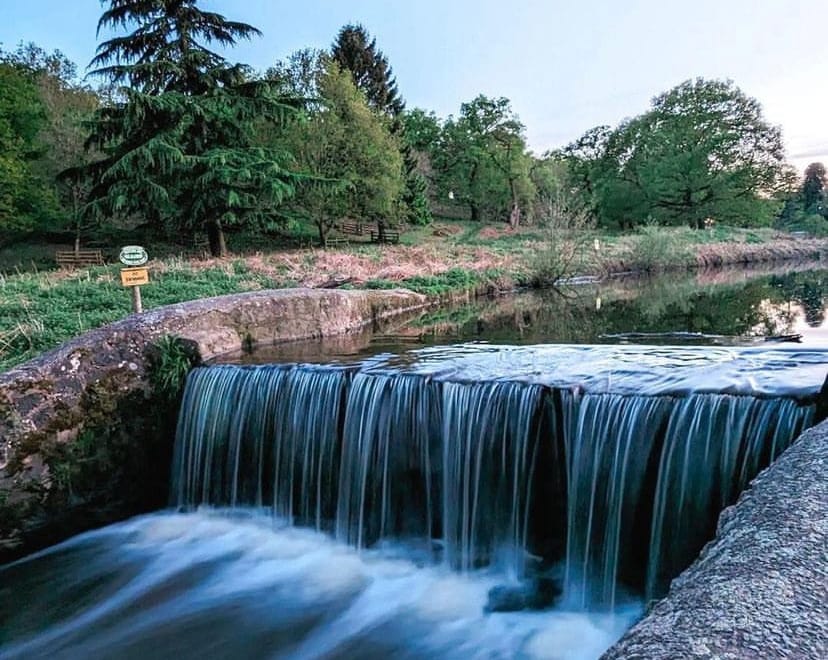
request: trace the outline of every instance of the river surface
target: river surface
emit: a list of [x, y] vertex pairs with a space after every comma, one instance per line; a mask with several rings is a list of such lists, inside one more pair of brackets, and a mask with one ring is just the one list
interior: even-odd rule
[[527, 291], [480, 299], [472, 303], [420, 313], [413, 318], [390, 321], [375, 331], [311, 342], [299, 342], [261, 348], [252, 354], [230, 355], [217, 360], [238, 363], [333, 360], [386, 352], [397, 353], [410, 348], [476, 342], [511, 345], [558, 344], [615, 344], [729, 346], [754, 346], [793, 338], [803, 347], [828, 348], [828, 271], [820, 262], [792, 267], [776, 266], [748, 269], [723, 269], [649, 278], [623, 277], [573, 283], [555, 291]]
[[[669, 565], [675, 534], [685, 523], [671, 516], [671, 497], [679, 497], [695, 520], [715, 502], [713, 513], [735, 497], [706, 473], [724, 469], [716, 454], [716, 438], [730, 433], [720, 456], [741, 460], [740, 487], [762, 461], [772, 460], [812, 414], [806, 402], [819, 389], [828, 358], [828, 273], [815, 265], [797, 270], [719, 271], [674, 278], [613, 280], [567, 286], [560, 292], [527, 292], [421, 314], [365, 334], [321, 342], [292, 344], [221, 360], [232, 364], [315, 363], [308, 371], [289, 372], [264, 368], [227, 401], [221, 414], [202, 416], [191, 394], [190, 439], [202, 457], [187, 466], [195, 497], [170, 496], [173, 508], [93, 531], [0, 569], [0, 658], [551, 658], [581, 660], [596, 658], [643, 613], [644, 592], [616, 581], [624, 570], [635, 574], [625, 584], [644, 584], [641, 569], [625, 567], [621, 551], [605, 552], [606, 538], [626, 539], [593, 501], [566, 513], [557, 500], [527, 507], [520, 479], [539, 480], [524, 462], [539, 422], [522, 389], [509, 390], [505, 382], [532, 388], [535, 406], [545, 386], [565, 388], [556, 406], [581, 406], [581, 420], [571, 428], [602, 427], [589, 443], [581, 488], [622, 502], [629, 492], [599, 472], [605, 454], [631, 480], [643, 421], [660, 418], [647, 442], [654, 456], [673, 428], [676, 444], [710, 420], [703, 443], [673, 452], [661, 462], [677, 476], [651, 483], [645, 476], [659, 461], [639, 458], [641, 490], [651, 489], [663, 514], [659, 562]], [[356, 544], [322, 522], [313, 529], [290, 513], [299, 487], [291, 481], [286, 503], [279, 503], [279, 470], [267, 456], [252, 456], [244, 444], [255, 436], [244, 408], [270, 377], [291, 388], [292, 420], [285, 428], [302, 474], [324, 464], [320, 443], [327, 432], [363, 439], [375, 449], [352, 448], [351, 492], [362, 493], [375, 486], [402, 509], [425, 492], [392, 482], [394, 454], [381, 438], [407, 438], [421, 431], [402, 420], [430, 414], [416, 407], [426, 391], [395, 382], [395, 414], [369, 412], [390, 400], [375, 384], [401, 377], [424, 377], [433, 389], [452, 382], [450, 391], [440, 391], [444, 431], [433, 441], [486, 438], [486, 453], [477, 453], [477, 468], [454, 446], [441, 451], [466, 466], [455, 495], [443, 493], [437, 516], [458, 518], [459, 529], [490, 532], [485, 505], [500, 516], [505, 496], [513, 501], [502, 534], [515, 536], [514, 519], [523, 525], [522, 538], [531, 536], [529, 517], [555, 519], [580, 541], [554, 550], [571, 565], [573, 556], [612, 589], [612, 604], [591, 607], [567, 598], [520, 608], [493, 606], [493, 596], [521, 585], [514, 561], [465, 562], [462, 571], [444, 559], [452, 543], [426, 534], [362, 543], [362, 530], [377, 513], [347, 502], [346, 519], [359, 526]], [[324, 384], [337, 380], [331, 373], [356, 369], [361, 380], [347, 376], [349, 405], [344, 431], [334, 424], [347, 415], [330, 411], [346, 395]], [[303, 501], [311, 507], [326, 483], [321, 467], [301, 485]], [[776, 429], [771, 449], [761, 446], [765, 436], [747, 429], [786, 416], [791, 422]], [[627, 426], [625, 464], [600, 439]], [[480, 384], [468, 405], [478, 410], [474, 425], [464, 418], [463, 384]], [[202, 394], [218, 402], [227, 379], [204, 369], [216, 384]], [[520, 562], [542, 562], [525, 538]], [[673, 493], [676, 483], [691, 478], [699, 480], [694, 488]], [[497, 438], [508, 436], [511, 456], [499, 455]], [[376, 525], [403, 524], [384, 509]], [[511, 404], [522, 406], [523, 426], [512, 422]], [[673, 409], [689, 392], [703, 402]], [[479, 497], [468, 493], [484, 482], [494, 490]], [[221, 424], [235, 430], [229, 445], [222, 438]], [[473, 503], [468, 512], [453, 511], [460, 500]], [[343, 510], [331, 494], [332, 520]], [[202, 497], [217, 488], [228, 497]], [[708, 462], [690, 464], [697, 451]], [[502, 466], [487, 474], [487, 460]], [[644, 401], [631, 412], [628, 400]]]

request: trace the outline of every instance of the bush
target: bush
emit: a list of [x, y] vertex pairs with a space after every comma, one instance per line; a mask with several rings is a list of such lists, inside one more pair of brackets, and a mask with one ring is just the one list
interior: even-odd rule
[[561, 193], [540, 207], [539, 223], [542, 229], [541, 246], [536, 252], [529, 265], [531, 277], [535, 284], [542, 286], [552, 286], [558, 281], [593, 269], [598, 254], [594, 252], [595, 230], [595, 223], [591, 213], [580, 201], [571, 195]]
[[157, 394], [168, 400], [176, 400], [183, 391], [187, 376], [192, 368], [198, 364], [199, 360], [198, 353], [191, 344], [177, 337], [170, 335], [165, 335], [151, 347], [148, 373], [150, 382]]
[[692, 260], [693, 252], [691, 247], [683, 236], [682, 231], [651, 224], [639, 226], [636, 238], [632, 248], [632, 261], [636, 268], [648, 272], [687, 267]]

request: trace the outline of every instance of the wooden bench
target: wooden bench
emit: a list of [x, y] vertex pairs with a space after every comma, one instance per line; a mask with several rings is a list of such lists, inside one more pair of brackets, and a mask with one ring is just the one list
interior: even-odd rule
[[343, 223], [339, 226], [339, 230], [344, 234], [356, 235], [360, 236], [367, 233], [367, 229], [365, 225], [361, 223]]
[[101, 250], [97, 249], [91, 250], [76, 250], [57, 251], [55, 257], [56, 262], [60, 268], [79, 268], [92, 266], [103, 265], [104, 261]]
[[210, 255], [210, 247], [209, 240], [206, 234], [202, 233], [196, 233], [192, 236], [191, 243], [192, 249], [195, 254], [200, 257], [205, 257]]
[[370, 232], [371, 242], [382, 243], [391, 243], [398, 244], [400, 240], [400, 235], [399, 231], [386, 230], [382, 233], [373, 230]]
[[326, 237], [324, 241], [323, 247], [327, 248], [332, 247], [344, 246], [348, 246], [349, 242], [348, 238], [344, 237]]

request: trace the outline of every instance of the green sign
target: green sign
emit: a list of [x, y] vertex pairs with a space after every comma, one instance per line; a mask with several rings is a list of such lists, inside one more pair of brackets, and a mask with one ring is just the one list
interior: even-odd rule
[[148, 255], [146, 250], [142, 246], [124, 246], [120, 252], [119, 259], [125, 266], [140, 266], [146, 264], [148, 260]]

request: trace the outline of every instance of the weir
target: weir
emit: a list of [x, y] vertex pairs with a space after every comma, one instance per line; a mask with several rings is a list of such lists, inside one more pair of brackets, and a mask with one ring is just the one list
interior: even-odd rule
[[612, 608], [629, 596], [659, 597], [713, 535], [718, 514], [815, 419], [815, 399], [825, 374], [826, 356], [820, 351], [582, 346], [503, 347], [466, 345], [370, 358], [355, 364], [306, 365], [212, 366], [195, 369], [189, 377], [179, 419], [173, 473], [173, 504], [184, 509], [200, 506], [266, 508], [292, 524], [322, 530], [357, 548], [376, 547], [387, 541], [401, 542], [460, 572], [495, 566], [517, 580], [552, 574], [562, 581], [564, 602], [575, 609]]

